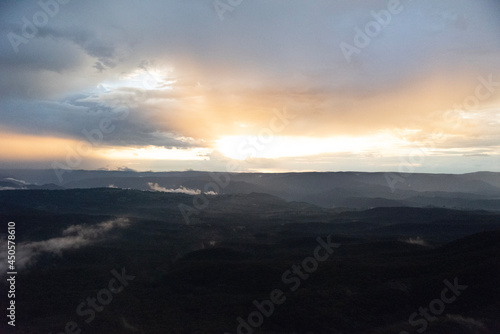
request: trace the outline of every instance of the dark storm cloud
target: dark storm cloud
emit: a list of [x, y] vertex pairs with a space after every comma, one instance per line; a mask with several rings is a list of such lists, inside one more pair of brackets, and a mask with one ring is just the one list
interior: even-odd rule
[[123, 103], [119, 103], [115, 105], [108, 105], [95, 102], [84, 102], [86, 97], [78, 96], [55, 102], [43, 101], [26, 101], [12, 100], [4, 102], [4, 110], [15, 110], [15, 113], [0, 112], [0, 124], [10, 129], [15, 129], [19, 133], [78, 139], [92, 142], [92, 134], [101, 128], [108, 129], [99, 141], [99, 145], [105, 145], [128, 146], [132, 145], [139, 146], [153, 145], [169, 147], [190, 147], [192, 143], [176, 139], [176, 135], [164, 131], [167, 126], [163, 126], [150, 122], [154, 115], [139, 111]]

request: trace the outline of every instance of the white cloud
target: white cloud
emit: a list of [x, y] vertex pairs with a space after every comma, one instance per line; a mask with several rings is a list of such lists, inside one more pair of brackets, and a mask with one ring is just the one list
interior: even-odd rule
[[416, 245], [424, 246], [428, 246], [428, 243], [424, 240], [419, 237], [415, 238], [411, 238], [404, 240], [400, 240], [402, 241], [409, 244]]
[[470, 318], [463, 317], [462, 315], [449, 314], [448, 313], [447, 318], [454, 322], [467, 327], [471, 329], [480, 331], [481, 330], [485, 330], [486, 328], [484, 324], [480, 321]]
[[[28, 242], [23, 242], [16, 244], [16, 269], [22, 269], [34, 263], [38, 255], [45, 253], [55, 254], [60, 256], [64, 250], [79, 248], [99, 241], [110, 231], [115, 228], [124, 228], [130, 225], [129, 220], [125, 218], [118, 218], [113, 220], [107, 221], [94, 225], [73, 225], [67, 228], [62, 232], [62, 236], [42, 241]], [[0, 259], [2, 259], [0, 266], [0, 272], [3, 273], [7, 272], [7, 240], [0, 240]]]
[[24, 185], [28, 185], [31, 183], [26, 182], [26, 181], [13, 178], [7, 178], [4, 180], [8, 180], [23, 184]]
[[15, 190], [20, 188], [6, 187], [0, 187], [0, 191], [5, 190]]
[[[201, 190], [197, 189], [192, 189], [181, 186], [175, 189], [171, 188], [172, 189], [167, 189], [167, 188], [159, 186], [158, 183], [150, 183], [152, 182], [148, 183], [148, 184], [151, 189], [152, 190], [160, 192], [177, 193], [182, 193], [192, 195], [196, 195], [201, 194]], [[209, 191], [211, 192], [207, 192], [204, 194], [213, 195], [218, 194], [213, 191]]]

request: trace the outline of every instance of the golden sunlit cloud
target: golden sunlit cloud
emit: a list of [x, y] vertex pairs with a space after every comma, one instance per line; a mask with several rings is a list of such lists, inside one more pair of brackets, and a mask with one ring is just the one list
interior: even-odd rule
[[59, 159], [66, 156], [70, 150], [78, 145], [78, 141], [70, 139], [51, 137], [47, 137], [0, 132], [0, 160], [26, 161]]
[[0, 132], [0, 160], [27, 161], [45, 160], [64, 161], [70, 155], [73, 159], [88, 158], [94, 158], [106, 160], [175, 160], [183, 161], [188, 160], [198, 161], [208, 160], [213, 150], [206, 148], [195, 148], [183, 149], [173, 148], [169, 149], [162, 147], [151, 146], [135, 148], [136, 147], [95, 147], [86, 142], [70, 139], [29, 135], [16, 134]]
[[381, 133], [376, 135], [359, 137], [338, 136], [325, 138], [282, 136], [277, 136], [265, 138], [257, 136], [227, 136], [223, 137], [217, 141], [217, 150], [225, 156], [232, 159], [239, 160], [245, 160], [251, 158], [261, 158], [272, 159], [279, 158], [309, 156], [330, 153], [361, 153], [371, 151], [378, 151], [382, 153], [390, 154], [394, 153], [394, 150], [408, 144], [402, 139], [389, 133]]
[[148, 146], [149, 147], [131, 148], [105, 148], [98, 150], [98, 154], [102, 155], [103, 158], [112, 159], [112, 160], [119, 159], [142, 160], [209, 160], [208, 156], [213, 150], [205, 148], [197, 148], [181, 149], [173, 148], [169, 149], [164, 147]]

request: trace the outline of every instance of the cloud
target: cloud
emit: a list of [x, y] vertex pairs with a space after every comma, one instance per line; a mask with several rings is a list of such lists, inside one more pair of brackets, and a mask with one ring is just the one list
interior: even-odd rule
[[197, 195], [201, 193], [201, 191], [199, 190], [192, 189], [186, 188], [182, 186], [176, 189], [168, 189], [164, 187], [159, 186], [158, 183], [153, 183], [149, 182], [148, 185], [150, 188], [152, 190], [160, 192], [179, 193], [183, 193], [191, 195]]
[[125, 166], [121, 166], [116, 169], [117, 171], [130, 172], [135, 172], [137, 171], [133, 169]]
[[31, 184], [23, 180], [12, 178], [5, 178], [4, 180], [14, 181], [14, 182], [24, 185], [28, 185]]
[[20, 188], [8, 187], [1, 187], [0, 185], [0, 191], [5, 190], [16, 190]]
[[[35, 264], [37, 256], [47, 253], [55, 255], [62, 256], [62, 252], [66, 250], [79, 248], [104, 240], [108, 232], [116, 228], [127, 228], [130, 224], [129, 220], [125, 218], [118, 218], [116, 219], [107, 221], [94, 225], [73, 225], [67, 228], [62, 232], [62, 236], [42, 241], [28, 242], [23, 242], [16, 244], [16, 268], [20, 270]], [[7, 240], [0, 240], [1, 249], [0, 258], [5, 260], [0, 265], [0, 271], [4, 274], [7, 270]]]
[[[182, 193], [190, 195], [196, 195], [201, 194], [201, 190], [197, 189], [193, 189], [187, 188], [181, 185], [181, 186], [175, 189], [171, 188], [172, 189], [168, 189], [164, 187], [159, 186], [158, 183], [153, 183], [149, 182], [148, 185], [150, 188], [152, 190], [160, 192], [177, 193]], [[218, 194], [213, 191], [209, 191], [204, 194], [211, 195], [216, 195]]]
[[[419, 129], [423, 138], [437, 131], [464, 137], [460, 142], [470, 146], [488, 145], [498, 152], [498, 123], [491, 124], [499, 116], [498, 98], [483, 100], [467, 114], [476, 116], [455, 127], [442, 113], [465, 100], [476, 90], [477, 77], [499, 72], [500, 41], [497, 37], [500, 25], [495, 14], [500, 9], [497, 1], [456, 0], [404, 2], [404, 10], [393, 17], [388, 25], [348, 64], [339, 46], [342, 42], [353, 43], [357, 27], [363, 29], [373, 18], [372, 12], [387, 9], [387, 0], [374, 0], [366, 2], [340, 1], [249, 1], [236, 8], [221, 22], [210, 1], [153, 1], [130, 2], [125, 8], [119, 0], [106, 0], [97, 2], [72, 2], [60, 7], [59, 11], [16, 55], [7, 38], [0, 38], [0, 123], [11, 131], [20, 134], [56, 137], [67, 140], [87, 140], [82, 132], [98, 129], [101, 121], [111, 117], [113, 130], [103, 136], [101, 144], [107, 147], [134, 147], [153, 146], [182, 149], [211, 147], [220, 136], [255, 135], [268, 126], [274, 110], [286, 107], [297, 116], [283, 131], [282, 135], [320, 138], [345, 135], [368, 136], [387, 130]], [[23, 33], [23, 17], [31, 18], [40, 8], [37, 2], [27, 3], [9, 0], [1, 2], [0, 21], [0, 36], [10, 32]], [[125, 119], [114, 118], [125, 103], [129, 112]], [[207, 167], [219, 162], [214, 161], [202, 164]], [[180, 169], [193, 167], [185, 162]]]
[[400, 240], [402, 241], [409, 244], [423, 246], [428, 246], [428, 243], [424, 240], [419, 237], [415, 238], [409, 238], [404, 240]]
[[446, 316], [449, 321], [454, 322], [470, 329], [476, 331], [483, 331], [487, 328], [486, 327], [481, 321], [473, 319], [474, 318], [463, 317], [462, 315], [448, 314]]

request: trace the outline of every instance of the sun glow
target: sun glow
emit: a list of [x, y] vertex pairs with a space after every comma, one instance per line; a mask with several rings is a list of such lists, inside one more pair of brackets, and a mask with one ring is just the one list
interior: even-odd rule
[[267, 159], [291, 157], [298, 157], [332, 153], [345, 153], [360, 154], [374, 152], [390, 154], [405, 144], [405, 141], [393, 135], [386, 133], [364, 137], [355, 137], [341, 136], [325, 138], [285, 136], [277, 136], [265, 138], [257, 136], [227, 136], [220, 138], [217, 142], [216, 149], [226, 157], [237, 160], [244, 160], [254, 158], [263, 158]]
[[160, 68], [148, 69], [140, 68], [122, 76], [118, 80], [112, 81], [108, 81], [102, 82], [99, 86], [108, 91], [123, 87], [131, 88], [135, 88], [147, 90], [171, 90], [177, 81], [174, 77], [173, 69], [169, 68], [165, 68], [159, 69]]

